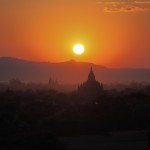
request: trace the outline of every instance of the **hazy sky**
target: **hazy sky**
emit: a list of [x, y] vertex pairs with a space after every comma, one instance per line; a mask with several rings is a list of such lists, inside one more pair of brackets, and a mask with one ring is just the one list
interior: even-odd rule
[[[22, 58], [37, 61], [44, 61], [57, 62], [66, 61], [72, 59], [79, 61], [93, 62], [93, 63], [105, 65], [111, 67], [150, 67], [150, 0], [77, 0], [0, 0], [0, 56], [10, 56]], [[81, 43], [85, 45], [85, 53], [81, 56], [77, 56], [72, 52], [72, 48], [75, 43]]]

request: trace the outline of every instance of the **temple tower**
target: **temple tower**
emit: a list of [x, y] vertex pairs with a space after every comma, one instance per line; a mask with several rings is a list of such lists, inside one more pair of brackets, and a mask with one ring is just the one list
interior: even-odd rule
[[78, 87], [78, 91], [79, 95], [80, 95], [87, 98], [95, 98], [100, 95], [103, 91], [103, 84], [97, 81], [94, 74], [92, 66], [88, 75], [88, 80], [86, 81]]

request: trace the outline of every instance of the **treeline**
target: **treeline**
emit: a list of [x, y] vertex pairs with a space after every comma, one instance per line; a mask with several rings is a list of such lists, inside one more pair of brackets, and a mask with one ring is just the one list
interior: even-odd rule
[[49, 132], [56, 135], [64, 135], [89, 134], [107, 134], [111, 131], [130, 130], [137, 130], [148, 129], [150, 125], [150, 87], [145, 88], [145, 89], [138, 91], [131, 89], [125, 89], [121, 91], [112, 90], [104, 91], [101, 95], [94, 99], [91, 97], [84, 97], [76, 92], [68, 93], [70, 94], [58, 92], [54, 90], [33, 90], [19, 91], [7, 90], [0, 93], [0, 130], [1, 136], [6, 136], [11, 134], [32, 132], [37, 131], [44, 131]]
[[7, 82], [0, 82], [0, 91], [5, 91], [9, 89], [10, 90], [17, 91], [21, 90], [22, 91], [27, 91], [28, 89], [35, 90], [52, 90], [52, 89], [63, 92], [69, 92], [73, 91], [77, 89], [77, 84], [61, 84], [56, 80], [55, 80], [50, 77], [47, 83], [29, 82], [24, 82], [19, 79], [15, 78], [14, 78]]

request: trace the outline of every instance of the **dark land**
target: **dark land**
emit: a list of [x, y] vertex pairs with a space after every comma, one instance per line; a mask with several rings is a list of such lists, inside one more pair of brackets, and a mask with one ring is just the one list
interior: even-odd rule
[[[0, 93], [0, 132], [1, 142], [9, 144], [10, 143], [19, 143], [28, 139], [32, 139], [29, 142], [32, 145], [30, 147], [38, 147], [31, 142], [34, 138], [34, 143], [40, 143], [41, 145], [45, 145], [42, 140], [46, 141], [47, 140], [51, 139], [50, 148], [54, 143], [55, 150], [59, 144], [56, 144], [58, 141], [53, 139], [60, 137], [64, 137], [60, 141], [65, 141], [66, 145], [69, 145], [70, 149], [88, 149], [88, 145], [89, 143], [92, 148], [92, 144], [96, 148], [95, 144], [97, 143], [97, 147], [102, 147], [104, 148], [109, 147], [119, 143], [128, 143], [127, 150], [130, 146], [133, 148], [137, 147], [137, 149], [143, 147], [147, 147], [148, 143], [147, 132], [150, 126], [150, 86], [140, 91], [128, 89], [129, 90], [125, 89], [119, 92], [114, 90], [105, 91], [95, 99], [83, 97], [76, 92], [68, 93], [64, 93], [58, 92], [54, 90], [39, 90], [14, 91], [9, 89]], [[118, 133], [121, 132], [126, 132], [116, 137], [113, 133]], [[137, 133], [132, 135], [132, 131], [137, 131]], [[141, 135], [141, 131], [145, 130], [144, 134]], [[90, 141], [87, 143], [85, 141], [86, 139]], [[23, 142], [22, 146], [27, 144]], [[141, 144], [140, 147], [136, 145]], [[45, 139], [41, 139], [43, 136]], [[77, 141], [81, 139], [79, 143]], [[25, 147], [29, 148], [29, 146]]]
[[[30, 88], [30, 86], [20, 80], [16, 80], [14, 79], [7, 83], [1, 83], [0, 94], [0, 146], [1, 150], [16, 149], [22, 150], [27, 149], [47, 149], [58, 149], [85, 150], [89, 149], [94, 150], [101, 149], [105, 150], [122, 149], [135, 149], [137, 150], [148, 149], [150, 139], [148, 131], [150, 130], [150, 84], [135, 84], [135, 83], [124, 88], [115, 88], [110, 86], [107, 90], [100, 82], [100, 88], [95, 78], [94, 74], [90, 72], [87, 81], [83, 82], [87, 79], [87, 73], [85, 78], [79, 87], [83, 87], [67, 93], [54, 89], [53, 86], [48, 85], [40, 88]], [[95, 93], [96, 89], [94, 84], [101, 90]], [[49, 84], [52, 83], [51, 79]], [[40, 86], [37, 83], [36, 86]], [[24, 71], [24, 76], [26, 75]], [[94, 71], [97, 77], [95, 70]]]

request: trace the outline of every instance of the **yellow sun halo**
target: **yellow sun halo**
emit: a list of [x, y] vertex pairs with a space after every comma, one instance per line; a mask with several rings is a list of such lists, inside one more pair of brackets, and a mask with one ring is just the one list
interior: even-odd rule
[[74, 53], [78, 55], [82, 55], [80, 54], [84, 53], [84, 46], [81, 44], [76, 44], [75, 46], [74, 44], [73, 51]]

